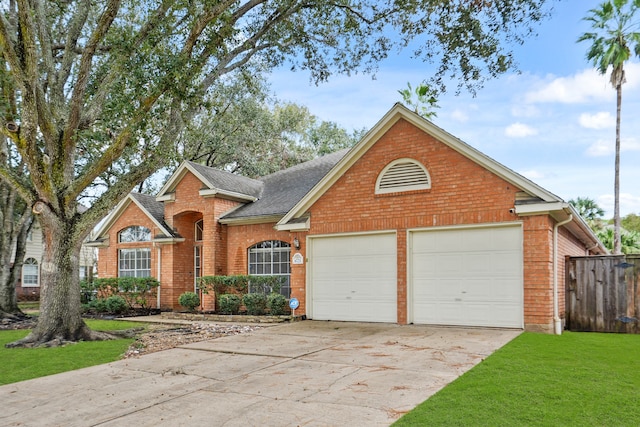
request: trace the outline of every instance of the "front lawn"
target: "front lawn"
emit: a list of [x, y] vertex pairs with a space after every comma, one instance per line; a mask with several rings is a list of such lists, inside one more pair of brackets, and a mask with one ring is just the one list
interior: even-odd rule
[[[11, 383], [91, 366], [118, 360], [126, 351], [134, 339], [120, 339], [108, 341], [82, 342], [62, 347], [50, 348], [22, 349], [24, 348], [10, 349], [5, 348], [5, 344], [25, 337], [30, 330], [9, 330], [0, 332], [0, 367], [0, 385]], [[87, 325], [95, 330], [108, 331], [140, 327], [145, 325], [135, 322], [92, 320], [86, 320]]]
[[400, 419], [394, 426], [584, 426], [588, 425], [609, 426], [637, 426], [640, 420], [640, 336], [636, 335], [565, 332], [562, 336], [528, 333], [524, 333]]

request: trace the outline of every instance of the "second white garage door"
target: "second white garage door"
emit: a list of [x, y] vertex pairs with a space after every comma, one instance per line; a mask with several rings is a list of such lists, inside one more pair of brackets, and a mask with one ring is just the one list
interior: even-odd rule
[[311, 317], [316, 320], [360, 321], [375, 322], [397, 322], [397, 278], [396, 233], [391, 233], [322, 237], [309, 238], [309, 273], [310, 297]]
[[504, 327], [523, 328], [523, 266], [522, 229], [519, 225], [415, 231], [410, 234], [410, 248], [411, 314], [413, 323], [447, 325]]

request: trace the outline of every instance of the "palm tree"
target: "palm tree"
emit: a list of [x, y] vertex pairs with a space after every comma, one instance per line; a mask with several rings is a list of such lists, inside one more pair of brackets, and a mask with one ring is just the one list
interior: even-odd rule
[[576, 199], [572, 199], [567, 203], [571, 204], [584, 219], [593, 221], [601, 219], [604, 215], [604, 211], [593, 199], [586, 197], [577, 197]]
[[613, 250], [614, 254], [621, 254], [619, 194], [620, 188], [619, 170], [620, 166], [620, 125], [622, 94], [622, 85], [625, 81], [624, 62], [631, 58], [631, 46], [636, 56], [640, 56], [640, 32], [633, 31], [638, 28], [638, 22], [634, 20], [634, 15], [640, 7], [640, 0], [611, 0], [603, 2], [599, 7], [589, 11], [590, 15], [583, 19], [591, 22], [594, 32], [588, 32], [579, 37], [578, 42], [591, 41], [591, 45], [587, 52], [587, 58], [601, 74], [606, 75], [608, 68], [612, 67], [610, 82], [616, 90], [617, 98], [615, 157], [614, 210], [614, 241]]

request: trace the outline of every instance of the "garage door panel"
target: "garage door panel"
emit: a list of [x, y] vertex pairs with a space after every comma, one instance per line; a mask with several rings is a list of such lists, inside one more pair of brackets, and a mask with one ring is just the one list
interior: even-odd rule
[[396, 251], [397, 241], [395, 233], [369, 235], [320, 237], [310, 239], [311, 246], [310, 273], [312, 318], [320, 320], [397, 322], [397, 260]]
[[523, 327], [522, 231], [520, 226], [503, 227], [489, 227], [418, 231], [411, 234], [412, 248], [409, 253], [411, 289], [411, 302], [413, 322], [430, 324], [511, 327]]

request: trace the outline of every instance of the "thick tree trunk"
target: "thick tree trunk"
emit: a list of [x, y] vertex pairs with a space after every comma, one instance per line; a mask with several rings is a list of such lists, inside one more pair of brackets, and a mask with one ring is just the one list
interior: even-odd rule
[[82, 239], [75, 235], [73, 221], [61, 220], [50, 213], [41, 216], [41, 221], [43, 228], [44, 253], [41, 268], [41, 275], [42, 279], [40, 313], [36, 327], [28, 336], [21, 340], [5, 345], [9, 347], [30, 347], [63, 345], [70, 342], [112, 339], [111, 335], [90, 330], [82, 319], [80, 296], [79, 271], [79, 256]]

